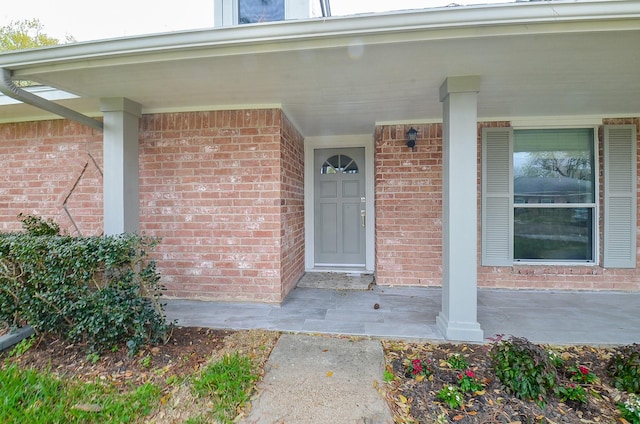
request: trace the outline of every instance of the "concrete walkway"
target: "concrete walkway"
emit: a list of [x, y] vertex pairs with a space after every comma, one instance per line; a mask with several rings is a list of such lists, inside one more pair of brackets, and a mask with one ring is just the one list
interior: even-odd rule
[[384, 355], [380, 342], [371, 340], [351, 340], [347, 338], [283, 334], [271, 354], [265, 368], [265, 376], [257, 386], [257, 396], [253, 399], [249, 413], [241, 422], [246, 424], [291, 423], [301, 424], [332, 423], [393, 424], [393, 417], [383, 397], [375, 388], [383, 383]]
[[[245, 329], [258, 328], [292, 332], [353, 335], [401, 339], [444, 340], [434, 323], [441, 308], [441, 288], [396, 288], [375, 286], [371, 291], [339, 291], [296, 287], [281, 306], [261, 304], [168, 300], [165, 312], [169, 320], [177, 319], [179, 325], [231, 329]], [[480, 289], [478, 295], [478, 318], [486, 338], [501, 334], [525, 337], [534, 342], [558, 344], [627, 344], [640, 341], [640, 293], [601, 292], [529, 291]]]

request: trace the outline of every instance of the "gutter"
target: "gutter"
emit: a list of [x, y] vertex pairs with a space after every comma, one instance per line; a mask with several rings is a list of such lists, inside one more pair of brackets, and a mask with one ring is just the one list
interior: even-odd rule
[[71, 120], [101, 131], [103, 130], [103, 123], [73, 110], [33, 94], [16, 86], [13, 81], [11, 71], [0, 67], [1, 74], [0, 77], [0, 92], [10, 97], [22, 102]]
[[[161, 54], [164, 60], [179, 60], [213, 54], [262, 53], [266, 51], [290, 51], [293, 43], [303, 42], [296, 48], [349, 46], [356, 37], [365, 40], [370, 37], [384, 40], [391, 36], [409, 39], [421, 39], [460, 37], [455, 31], [468, 31], [461, 36], [478, 37], [549, 33], [549, 25], [564, 24], [570, 26], [557, 28], [560, 32], [587, 30], [593, 31], [612, 30], [638, 30], [640, 26], [640, 0], [580, 1], [567, 0], [563, 1], [523, 2], [477, 6], [446, 7], [430, 9], [316, 19], [255, 24], [93, 41], [0, 54], [0, 67], [8, 66], [18, 75], [31, 75], [54, 65], [57, 71], [98, 66], [100, 61], [107, 60], [116, 65], [156, 61]], [[572, 29], [571, 24], [582, 24], [581, 29]]]

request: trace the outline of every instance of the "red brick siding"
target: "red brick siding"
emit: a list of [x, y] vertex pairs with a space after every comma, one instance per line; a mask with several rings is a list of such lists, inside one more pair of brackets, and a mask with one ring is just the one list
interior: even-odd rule
[[[163, 237], [156, 257], [170, 296], [227, 300], [281, 301], [304, 270], [303, 161], [303, 139], [280, 110], [246, 110], [145, 115], [141, 120], [140, 143], [141, 227], [147, 234]], [[0, 176], [0, 231], [19, 230], [18, 212], [36, 214], [55, 219], [67, 233], [91, 235], [102, 232], [102, 133], [65, 120], [0, 125], [0, 154], [3, 172]], [[378, 285], [439, 285], [441, 281], [442, 136], [440, 124], [413, 125], [419, 132], [415, 153], [405, 146], [405, 134], [410, 125], [378, 126], [375, 131], [376, 219], [376, 256]], [[606, 269], [596, 266], [547, 266], [477, 267], [480, 287], [640, 290], [638, 270]], [[480, 212], [481, 137], [478, 133], [478, 207]], [[640, 119], [604, 120], [605, 124], [636, 124], [640, 129]], [[484, 123], [478, 126], [506, 126], [510, 123]]]
[[408, 125], [378, 126], [375, 132], [375, 191], [376, 225], [376, 280], [379, 285], [423, 285], [427, 286], [440, 285], [442, 276], [442, 130], [440, 124], [412, 125], [418, 131], [415, 152], [406, 146], [406, 132], [412, 127]]
[[70, 234], [97, 235], [102, 233], [103, 225], [102, 192], [102, 133], [78, 124], [64, 120], [53, 120], [49, 121], [0, 124], [0, 154], [2, 169], [0, 176], [0, 231], [13, 231], [22, 229], [17, 217], [18, 213], [38, 215], [55, 220], [61, 227], [62, 231]]
[[[383, 285], [440, 285], [442, 276], [441, 263], [442, 234], [441, 229], [442, 205], [442, 143], [441, 126], [437, 124], [401, 125], [379, 126], [375, 130], [376, 206], [376, 271], [377, 283]], [[640, 273], [637, 269], [604, 269], [599, 266], [542, 266], [484, 267], [478, 265], [478, 283], [481, 287], [547, 289], [640, 290]], [[478, 130], [478, 264], [481, 257], [481, 127], [509, 127], [509, 122], [479, 123]], [[405, 146], [406, 131], [412, 126], [418, 130], [418, 139], [414, 153]], [[603, 124], [636, 124], [638, 128], [639, 160], [640, 164], [640, 119], [605, 120]], [[600, 133], [600, 171], [602, 175], [602, 137]], [[600, 174], [600, 207], [602, 211], [603, 188]], [[638, 263], [640, 266], [640, 229], [638, 235]], [[600, 238], [603, 231], [602, 219], [599, 225]]]
[[177, 113], [144, 116], [142, 120], [140, 169], [141, 191], [141, 229], [152, 235], [162, 237], [162, 242], [157, 249], [159, 264], [169, 296], [225, 300], [247, 300], [277, 302], [281, 301], [280, 266], [280, 128], [281, 114], [279, 110], [239, 110], [228, 111]]
[[283, 299], [290, 290], [294, 288], [296, 283], [304, 273], [305, 266], [304, 261], [304, 149], [303, 138], [287, 118], [282, 113], [281, 124], [282, 129], [280, 158], [281, 162], [281, 222], [282, 226], [281, 253], [281, 276], [282, 282], [281, 295]]
[[[140, 219], [142, 232], [163, 239], [154, 254], [169, 296], [225, 300], [281, 301], [304, 271], [303, 139], [281, 111], [275, 109], [158, 114], [142, 116], [140, 127]], [[103, 233], [102, 192], [102, 133], [65, 120], [0, 125], [0, 154], [3, 171], [0, 182], [0, 229], [7, 232], [20, 229], [17, 213], [24, 212], [54, 218], [68, 233], [90, 235]]]
[[[524, 266], [502, 267], [478, 267], [478, 285], [484, 287], [514, 288], [521, 289], [560, 289], [583, 290], [640, 290], [640, 228], [637, 233], [638, 252], [637, 257], [637, 267], [633, 269], [606, 269], [599, 266]], [[603, 218], [603, 146], [602, 127], [600, 127], [598, 148], [599, 152], [599, 195], [600, 219], [598, 231], [600, 242], [599, 258], [601, 263], [603, 254], [602, 247], [602, 238], [604, 225]], [[635, 124], [638, 129], [638, 163], [640, 163], [640, 118], [632, 119], [617, 119], [603, 120], [603, 124]], [[484, 123], [479, 126], [509, 126], [508, 122], [504, 123]], [[640, 206], [640, 173], [638, 180], [638, 203]], [[481, 130], [478, 134], [479, 152], [481, 144]], [[479, 167], [481, 167], [481, 158], [479, 154]], [[480, 218], [480, 199], [478, 214]]]

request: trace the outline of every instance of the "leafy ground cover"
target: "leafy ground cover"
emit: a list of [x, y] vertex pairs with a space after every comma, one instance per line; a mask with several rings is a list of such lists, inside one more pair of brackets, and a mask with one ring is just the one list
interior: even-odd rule
[[185, 423], [231, 422], [241, 411], [241, 404], [246, 401], [278, 337], [278, 333], [263, 331], [241, 331], [237, 332], [197, 328], [179, 328], [174, 328], [168, 343], [144, 348], [132, 358], [125, 345], [100, 354], [88, 354], [87, 346], [80, 344], [68, 344], [56, 338], [29, 339], [0, 354], [0, 418], [0, 422], [49, 423], [53, 422], [78, 423], [128, 422]]
[[[263, 331], [228, 331], [179, 327], [174, 329], [168, 344], [145, 347], [132, 358], [126, 346], [99, 354], [88, 354], [87, 346], [65, 343], [55, 338], [33, 339], [0, 354], [0, 404], [5, 405], [0, 412], [0, 422], [82, 422], [90, 423], [113, 422], [185, 423], [231, 422], [244, 413], [240, 404], [248, 399], [277, 340], [279, 333]], [[575, 346], [563, 347], [543, 346], [546, 352], [551, 351], [566, 364], [559, 376], [559, 385], [569, 391], [565, 396], [547, 396], [544, 403], [521, 399], [506, 391], [494, 373], [490, 351], [493, 345], [414, 343], [382, 340], [386, 360], [385, 385], [379, 385], [393, 411], [396, 423], [636, 423], [631, 417], [623, 418], [616, 404], [634, 400], [628, 394], [615, 388], [605, 369], [616, 349], [608, 347]], [[222, 396], [232, 399], [230, 408], [219, 401]], [[572, 384], [584, 388], [584, 403], [579, 390], [572, 391]], [[19, 403], [11, 411], [5, 407], [17, 399]], [[49, 411], [44, 419], [36, 419], [41, 411]]]
[[[545, 351], [565, 364], [558, 376], [559, 394], [545, 396], [544, 402], [520, 399], [507, 391], [494, 372], [490, 351], [493, 345], [409, 343], [384, 341], [386, 364], [387, 397], [396, 417], [396, 423], [558, 423], [628, 423], [622, 416], [617, 405], [630, 399], [628, 394], [615, 388], [606, 368], [615, 348], [584, 346], [541, 346]], [[478, 385], [463, 391], [464, 382]]]

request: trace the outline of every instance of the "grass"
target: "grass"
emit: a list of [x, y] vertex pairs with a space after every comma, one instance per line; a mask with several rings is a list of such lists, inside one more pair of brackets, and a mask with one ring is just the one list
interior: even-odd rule
[[212, 414], [214, 418], [223, 423], [232, 423], [236, 415], [237, 409], [249, 399], [250, 391], [258, 376], [253, 370], [254, 366], [249, 358], [245, 356], [239, 356], [237, 353], [233, 355], [226, 355], [221, 360], [207, 366], [200, 375], [193, 382], [194, 390], [197, 396], [210, 398], [212, 403]]
[[0, 422], [28, 422], [33, 424], [58, 422], [73, 423], [112, 422], [130, 422], [148, 414], [160, 399], [160, 389], [152, 384], [144, 384], [127, 393], [121, 393], [112, 386], [95, 383], [84, 383], [60, 379], [52, 374], [39, 372], [29, 369], [21, 369], [14, 363], [0, 369]]
[[[9, 422], [28, 422], [32, 424], [61, 422], [72, 423], [139, 422], [161, 403], [162, 391], [158, 385], [149, 383], [131, 387], [129, 391], [124, 392], [110, 383], [92, 382], [82, 382], [77, 380], [60, 378], [52, 373], [20, 368], [16, 363], [5, 362], [4, 366], [0, 365], [0, 423]], [[247, 356], [241, 356], [236, 353], [209, 365], [197, 374], [180, 381], [174, 376], [167, 378], [166, 385], [189, 384], [195, 395], [208, 400], [211, 406], [209, 413], [189, 419], [186, 423], [195, 424], [210, 422], [212, 418], [217, 422], [232, 423], [237, 414], [238, 409], [248, 400], [253, 387], [258, 378], [255, 365]], [[29, 346], [20, 346], [14, 353], [18, 356]]]

